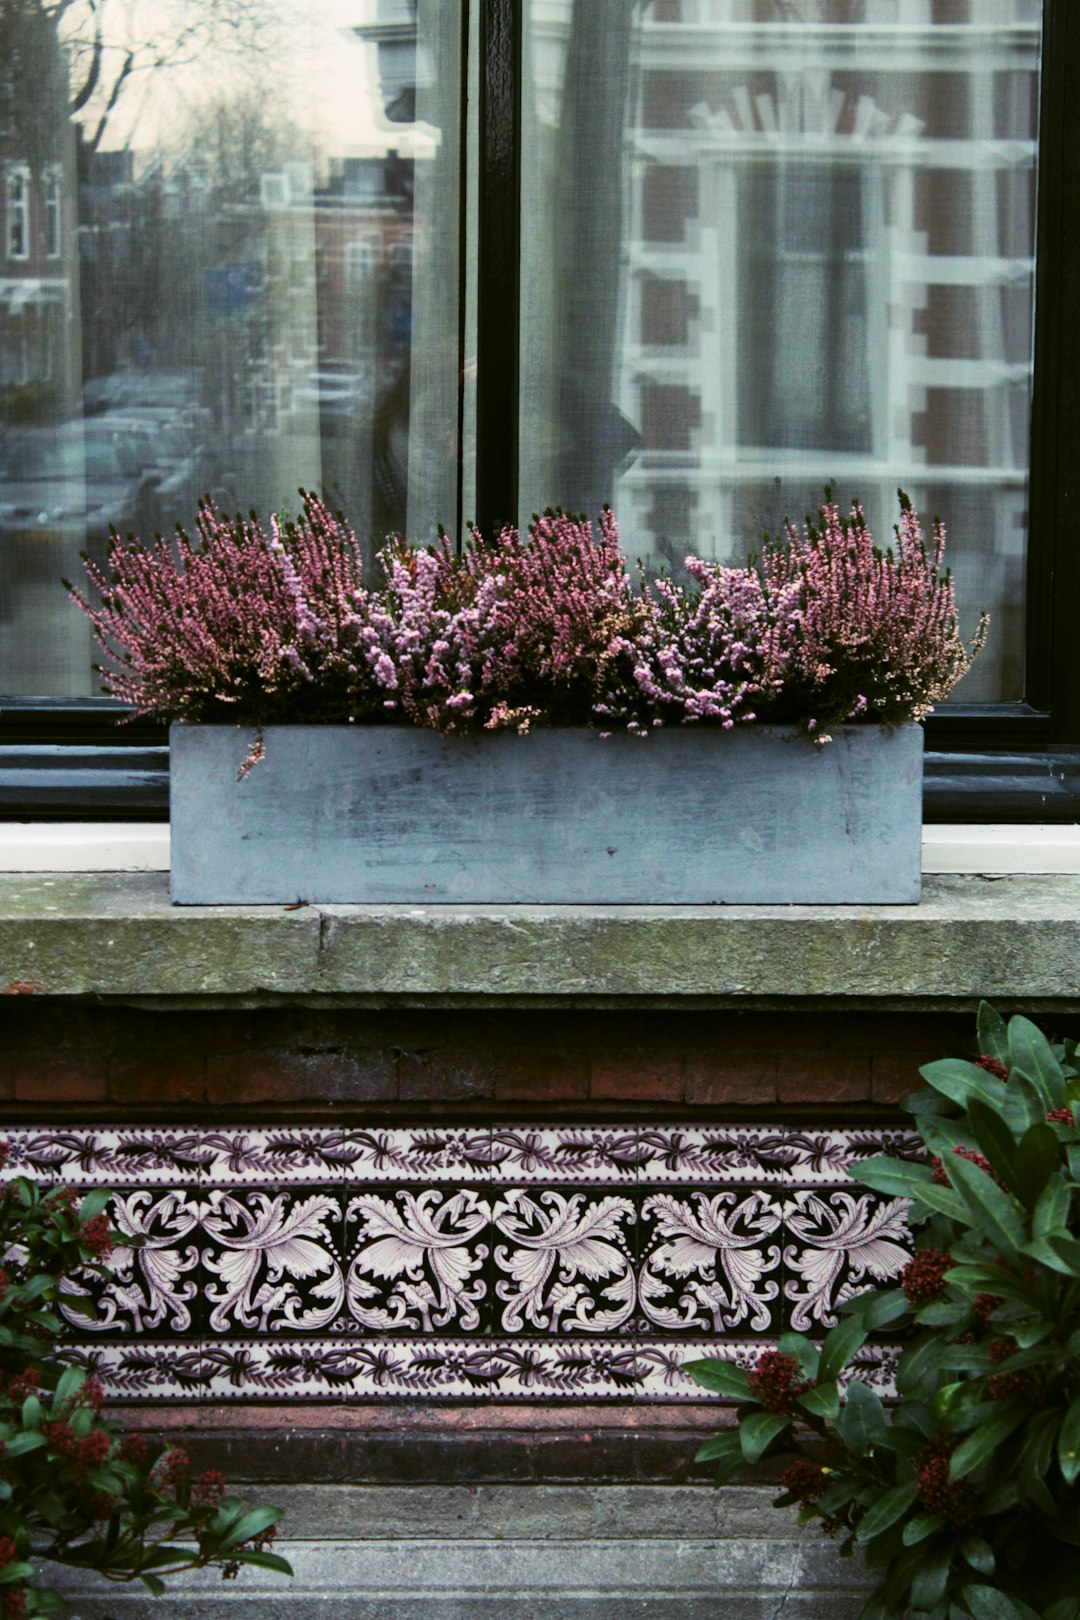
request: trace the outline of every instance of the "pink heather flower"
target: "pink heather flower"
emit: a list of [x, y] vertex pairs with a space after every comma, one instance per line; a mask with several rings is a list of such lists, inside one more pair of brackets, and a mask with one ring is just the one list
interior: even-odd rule
[[857, 504], [845, 519], [830, 499], [801, 537], [791, 524], [760, 560], [740, 569], [687, 558], [688, 584], [662, 579], [633, 593], [613, 513], [605, 509], [595, 533], [587, 520], [552, 510], [535, 519], [526, 538], [510, 527], [490, 541], [474, 530], [460, 557], [444, 536], [434, 548], [414, 549], [394, 538], [380, 556], [383, 584], [369, 588], [354, 532], [316, 496], [304, 492], [298, 518], [224, 517], [208, 499], [199, 510], [195, 544], [182, 531], [148, 545], [114, 538], [107, 570], [85, 564], [96, 606], [73, 588], [70, 595], [89, 617], [104, 654], [103, 687], [138, 712], [188, 720], [406, 722], [445, 731], [527, 729], [537, 724], [598, 725], [606, 734], [618, 726], [640, 736], [663, 724], [798, 721], [818, 744], [828, 742], [830, 726], [854, 719], [888, 725], [923, 714], [959, 680], [985, 637], [985, 618], [968, 648], [959, 637], [952, 583], [941, 567], [945, 531], [935, 524], [931, 553], [904, 495], [894, 551], [877, 550]]

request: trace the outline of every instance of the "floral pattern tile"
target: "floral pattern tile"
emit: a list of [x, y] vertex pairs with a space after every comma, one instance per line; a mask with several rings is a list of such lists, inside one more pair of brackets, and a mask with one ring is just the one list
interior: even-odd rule
[[[374, 1125], [297, 1124], [259, 1127], [20, 1127], [9, 1132], [13, 1151], [4, 1173], [115, 1189], [110, 1215], [122, 1238], [106, 1280], [89, 1273], [73, 1279], [62, 1307], [75, 1353], [123, 1399], [539, 1399], [649, 1401], [707, 1399], [682, 1369], [695, 1355], [730, 1355], [749, 1365], [788, 1328], [824, 1335], [847, 1297], [897, 1277], [911, 1252], [906, 1203], [859, 1188], [848, 1170], [873, 1152], [917, 1157], [919, 1138], [900, 1128], [589, 1122]], [[865, 1350], [867, 1375], [889, 1388], [892, 1349], [876, 1344]]]
[[803, 1333], [823, 1333], [836, 1324], [838, 1306], [873, 1285], [894, 1283], [910, 1255], [910, 1234], [906, 1219], [908, 1200], [883, 1198], [872, 1192], [829, 1187], [821, 1190], [800, 1189], [784, 1206], [784, 1292], [788, 1327]]
[[681, 1186], [647, 1193], [641, 1203], [642, 1242], [638, 1281], [640, 1325], [642, 1332], [710, 1333], [718, 1337], [779, 1333], [781, 1326], [781, 1266], [783, 1206], [770, 1192], [727, 1186], [715, 1190], [698, 1186]]
[[201, 1178], [200, 1133], [194, 1129], [90, 1127], [86, 1128], [50, 1127], [13, 1127], [5, 1129], [4, 1138], [11, 1147], [3, 1177], [21, 1174], [45, 1181], [66, 1181], [81, 1187], [135, 1185], [174, 1186], [192, 1184]]

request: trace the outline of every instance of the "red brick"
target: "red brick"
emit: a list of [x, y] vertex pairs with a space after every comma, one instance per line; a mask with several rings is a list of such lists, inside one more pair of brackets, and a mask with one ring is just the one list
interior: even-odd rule
[[871, 1061], [871, 1095], [875, 1102], [886, 1104], [898, 1104], [910, 1093], [919, 1089], [923, 1085], [918, 1072], [921, 1063], [929, 1060], [925, 1056], [905, 1055], [874, 1056]]
[[105, 1059], [101, 1056], [76, 1052], [23, 1052], [4, 1066], [3, 1075], [7, 1096], [13, 1095], [18, 1100], [55, 1103], [104, 1101], [108, 1096]]
[[777, 1061], [773, 1053], [739, 1051], [725, 1054], [714, 1052], [689, 1053], [686, 1060], [686, 1102], [704, 1105], [720, 1105], [737, 1103], [768, 1104], [776, 1101], [776, 1083]]
[[685, 1080], [682, 1056], [678, 1053], [639, 1051], [613, 1051], [594, 1058], [592, 1064], [590, 1094], [594, 1099], [676, 1102], [683, 1101]]
[[210, 1055], [207, 1061], [207, 1089], [210, 1100], [226, 1105], [250, 1102], [294, 1102], [303, 1100], [321, 1102], [393, 1100], [398, 1095], [394, 1060], [388, 1053], [369, 1053], [264, 1051]]
[[808, 1102], [837, 1103], [867, 1101], [870, 1096], [870, 1061], [868, 1057], [824, 1052], [798, 1054], [782, 1054], [778, 1060], [777, 1089], [779, 1102]]
[[520, 1058], [510, 1053], [495, 1069], [494, 1095], [497, 1100], [544, 1101], [555, 1102], [581, 1100], [588, 1096], [588, 1074], [586, 1060], [580, 1055], [555, 1052]]
[[109, 1064], [109, 1094], [112, 1101], [123, 1103], [143, 1103], [200, 1102], [205, 1099], [205, 1060], [196, 1055], [178, 1054], [170, 1050], [148, 1051], [141, 1049], [137, 1052], [115, 1054]]
[[425, 1052], [403, 1052], [399, 1061], [399, 1094], [402, 1101], [452, 1101], [493, 1097], [500, 1065], [489, 1050], [437, 1049]]

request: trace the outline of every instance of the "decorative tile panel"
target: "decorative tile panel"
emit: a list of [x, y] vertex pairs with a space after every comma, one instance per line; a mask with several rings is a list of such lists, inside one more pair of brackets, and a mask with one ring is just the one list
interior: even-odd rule
[[[5, 1174], [115, 1189], [110, 1218], [128, 1242], [113, 1253], [111, 1278], [74, 1278], [65, 1310], [77, 1358], [124, 1400], [311, 1401], [447, 1400], [663, 1402], [713, 1399], [682, 1371], [685, 1361], [717, 1354], [749, 1366], [787, 1328], [823, 1335], [853, 1293], [895, 1279], [911, 1251], [905, 1204], [858, 1187], [848, 1169], [874, 1152], [917, 1158], [922, 1146], [912, 1131], [784, 1126], [585, 1123], [569, 1125], [182, 1127], [23, 1127], [10, 1130], [11, 1156]], [[862, 1351], [867, 1377], [888, 1392], [896, 1353], [888, 1344]]]

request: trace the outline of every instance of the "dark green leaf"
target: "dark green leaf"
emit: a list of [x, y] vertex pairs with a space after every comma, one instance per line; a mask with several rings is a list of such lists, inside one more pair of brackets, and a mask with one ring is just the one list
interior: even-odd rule
[[39, 1448], [47, 1444], [44, 1434], [39, 1431], [19, 1433], [6, 1445], [6, 1456], [14, 1457]]
[[820, 1385], [797, 1397], [798, 1404], [810, 1413], [832, 1421], [837, 1417], [840, 1407], [838, 1386], [834, 1380], [825, 1385]]
[[78, 1216], [80, 1223], [84, 1223], [100, 1214], [107, 1208], [112, 1196], [111, 1192], [107, 1189], [96, 1188], [87, 1193], [80, 1204]]
[[824, 1341], [821, 1352], [818, 1374], [820, 1382], [826, 1383], [835, 1379], [865, 1342], [868, 1335], [866, 1330], [856, 1317], [842, 1321], [830, 1331]]
[[1042, 1236], [1066, 1227], [1071, 1201], [1071, 1190], [1061, 1175], [1051, 1179], [1044, 1188], [1035, 1206], [1032, 1229], [1035, 1236]]
[[971, 1473], [988, 1460], [1001, 1442], [1011, 1434], [1028, 1417], [1029, 1407], [1023, 1401], [1010, 1401], [980, 1424], [957, 1448], [951, 1458], [950, 1475], [953, 1479], [960, 1479]]
[[86, 1375], [80, 1367], [69, 1367], [63, 1373], [58, 1381], [54, 1394], [54, 1412], [65, 1405], [84, 1384]]
[[911, 1306], [901, 1289], [874, 1291], [847, 1301], [841, 1308], [845, 1315], [856, 1317], [869, 1332], [891, 1324], [911, 1311]]
[[1017, 1195], [1028, 1208], [1034, 1208], [1051, 1177], [1059, 1167], [1061, 1156], [1059, 1140], [1053, 1128], [1044, 1121], [1033, 1125], [1024, 1133], [1016, 1152], [1014, 1177], [1006, 1179]]
[[1029, 1256], [1054, 1271], [1071, 1278], [1080, 1277], [1080, 1244], [1073, 1239], [1056, 1235], [1050, 1237], [1037, 1237], [1021, 1246], [1021, 1253]]
[[952, 1538], [943, 1538], [940, 1543], [932, 1543], [914, 1573], [911, 1583], [911, 1605], [914, 1610], [929, 1611], [939, 1602], [946, 1588], [952, 1561]]
[[695, 1462], [705, 1462], [733, 1454], [738, 1455], [741, 1461], [742, 1453], [738, 1430], [733, 1429], [725, 1433], [714, 1437], [701, 1446], [695, 1455]]
[[1011, 1078], [1019, 1071], [1034, 1083], [1047, 1112], [1062, 1103], [1065, 1078], [1060, 1065], [1048, 1041], [1035, 1024], [1019, 1014], [1010, 1019], [1008, 1026], [1008, 1062]]
[[[225, 1552], [258, 1535], [275, 1523], [280, 1515], [278, 1508], [268, 1507], [255, 1508], [243, 1514], [231, 1531], [219, 1544], [220, 1551]], [[752, 1422], [754, 1417], [762, 1414], [755, 1414], [746, 1422]], [[784, 1419], [785, 1424], [790, 1420]]]
[[1003, 1082], [975, 1064], [957, 1059], [945, 1059], [922, 1066], [919, 1073], [936, 1090], [967, 1109], [974, 1098], [980, 1100], [996, 1112], [1001, 1112], [1005, 1099], [1005, 1086]]
[[0, 1567], [0, 1585], [12, 1584], [16, 1582], [24, 1582], [32, 1578], [35, 1572], [31, 1564], [24, 1562], [13, 1562]]
[[804, 1376], [815, 1380], [819, 1375], [820, 1348], [803, 1334], [788, 1332], [781, 1335], [776, 1343], [778, 1351], [793, 1358]]
[[979, 1099], [974, 1099], [969, 1106], [968, 1115], [976, 1145], [985, 1155], [997, 1173], [1011, 1186], [1014, 1182], [1015, 1170], [1014, 1160], [1017, 1149], [1017, 1144], [1013, 1134], [999, 1112], [989, 1107]]
[[1058, 1440], [1058, 1458], [1062, 1473], [1068, 1485], [1072, 1486], [1080, 1475], [1080, 1396], [1070, 1405], [1060, 1430]]
[[782, 1412], [752, 1412], [739, 1420], [739, 1436], [742, 1446], [742, 1453], [748, 1463], [755, 1463], [761, 1458], [777, 1436], [791, 1427], [791, 1419]]
[[981, 1168], [959, 1155], [955, 1155], [945, 1162], [946, 1173], [967, 1206], [974, 1224], [1000, 1249], [1008, 1253], [1015, 1253], [1027, 1239], [1024, 1224], [1014, 1203]]
[[1019, 1607], [1003, 1592], [997, 1588], [983, 1585], [972, 1586], [964, 1586], [961, 1595], [975, 1620], [1025, 1620], [1025, 1610]]
[[293, 1569], [286, 1559], [277, 1554], [254, 1549], [250, 1550], [238, 1550], [233, 1554], [235, 1561], [268, 1569], [289, 1576], [293, 1576]]
[[903, 1528], [902, 1541], [905, 1546], [913, 1546], [943, 1528], [943, 1522], [936, 1514], [928, 1513], [923, 1513], [908, 1521]]
[[1007, 1029], [1004, 1019], [986, 1000], [980, 1002], [977, 1015], [977, 1032], [980, 1055], [987, 1055], [1007, 1065], [1008, 1059], [1008, 1040]]
[[993, 1575], [996, 1565], [994, 1554], [989, 1544], [983, 1537], [973, 1534], [966, 1537], [960, 1544], [960, 1552], [971, 1568], [984, 1575]]
[[856, 1532], [857, 1540], [866, 1541], [886, 1530], [905, 1514], [918, 1497], [918, 1486], [913, 1481], [895, 1487], [878, 1497], [861, 1519]]
[[889, 1196], [911, 1197], [922, 1191], [933, 1178], [929, 1166], [907, 1162], [882, 1155], [861, 1160], [852, 1170], [853, 1179]]
[[736, 1366], [733, 1362], [717, 1358], [705, 1358], [684, 1363], [683, 1370], [688, 1373], [700, 1384], [716, 1393], [738, 1400], [749, 1399], [749, 1373], [744, 1369]]
[[837, 1424], [837, 1429], [845, 1445], [855, 1456], [865, 1456], [872, 1446], [885, 1438], [884, 1410], [880, 1400], [866, 1385], [854, 1380], [848, 1387]]
[[152, 1574], [144, 1574], [139, 1577], [149, 1590], [155, 1597], [163, 1595], [166, 1589], [165, 1584], [160, 1578]]
[[26, 1397], [22, 1405], [21, 1420], [23, 1429], [40, 1430], [43, 1420], [43, 1411], [40, 1400], [34, 1394]]

